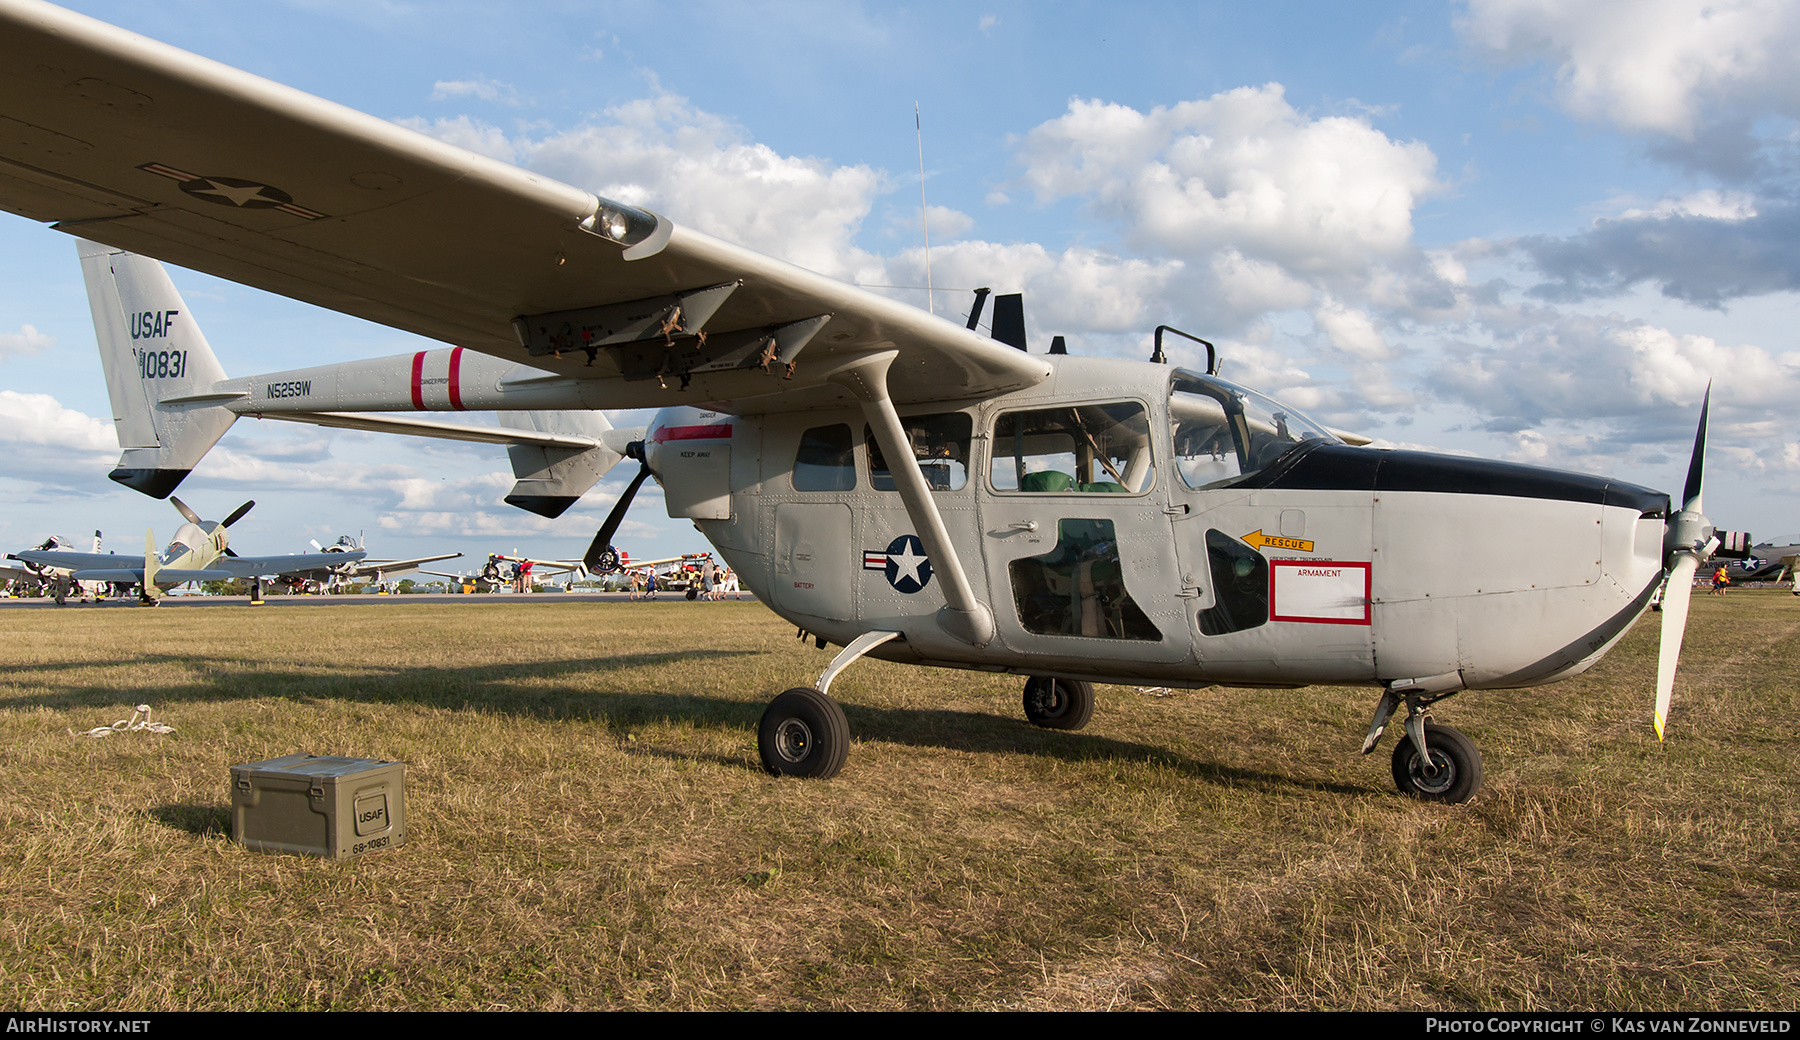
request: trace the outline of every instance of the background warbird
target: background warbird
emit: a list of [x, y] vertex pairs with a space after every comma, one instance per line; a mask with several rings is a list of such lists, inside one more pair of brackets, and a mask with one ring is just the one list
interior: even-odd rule
[[[860, 656], [1021, 675], [1027, 717], [1049, 728], [1079, 729], [1091, 716], [1093, 681], [1243, 686], [1327, 683], [1365, 688], [1374, 711], [1365, 752], [1404, 708], [1392, 769], [1402, 792], [1449, 803], [1469, 799], [1482, 781], [1481, 756], [1463, 734], [1430, 721], [1431, 705], [1463, 689], [1541, 686], [1590, 668], [1642, 612], [1670, 570], [1655, 726], [1661, 735], [1692, 574], [1721, 544], [1701, 508], [1705, 409], [1679, 511], [1662, 492], [1601, 478], [1460, 457], [1357, 447], [1282, 402], [1219, 378], [1211, 345], [1204, 372], [1163, 365], [1163, 328], [1150, 363], [1028, 353], [1013, 298], [993, 323], [1001, 343], [962, 326], [621, 204], [48, 5], [7, 0], [0, 80], [14, 132], [0, 138], [0, 206], [80, 235], [91, 286], [152, 256], [446, 342], [445, 350], [228, 379], [168, 299], [147, 299], [125, 285], [96, 315], [123, 452], [113, 479], [151, 495], [168, 495], [239, 415], [444, 436], [441, 424], [379, 413], [492, 409], [515, 415], [515, 505], [558, 514], [625, 456], [640, 467], [588, 554], [603, 558], [635, 490], [655, 476], [672, 517], [690, 519], [771, 608], [840, 653], [812, 685], [776, 696], [760, 724], [761, 760], [774, 773], [829, 777], [845, 764], [849, 729], [828, 688]], [[662, 406], [647, 428], [613, 431], [592, 409]], [[137, 330], [135, 355], [111, 348]]]
[[167, 590], [190, 582], [241, 579], [252, 583], [252, 600], [260, 600], [263, 583], [317, 572], [337, 564], [362, 560], [364, 552], [302, 554], [262, 557], [241, 557], [229, 548], [229, 527], [248, 513], [255, 503], [247, 501], [222, 521], [205, 521], [177, 497], [169, 499], [185, 520], [162, 553], [156, 550], [153, 532], [147, 532], [142, 563], [131, 564], [132, 557], [97, 553], [77, 553], [64, 550], [30, 550], [16, 554], [16, 558], [30, 563], [66, 569], [74, 581], [108, 582], [136, 586], [143, 603], [155, 604]]

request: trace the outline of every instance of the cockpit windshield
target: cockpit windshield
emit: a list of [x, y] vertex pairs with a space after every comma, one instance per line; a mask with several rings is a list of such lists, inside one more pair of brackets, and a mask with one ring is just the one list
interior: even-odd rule
[[1335, 443], [1338, 439], [1301, 413], [1266, 396], [1214, 377], [1177, 369], [1173, 377], [1170, 394], [1170, 413], [1176, 468], [1187, 487], [1197, 489], [1225, 484], [1266, 468], [1297, 445], [1316, 439]]
[[160, 561], [165, 565], [188, 553], [194, 552], [199, 546], [207, 543], [208, 539], [206, 533], [193, 523], [184, 523], [177, 530], [169, 545], [159, 557]]

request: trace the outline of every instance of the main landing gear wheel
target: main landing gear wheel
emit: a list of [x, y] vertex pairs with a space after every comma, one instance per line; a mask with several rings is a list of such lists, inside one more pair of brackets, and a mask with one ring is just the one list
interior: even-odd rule
[[825, 779], [837, 774], [845, 764], [850, 740], [848, 723], [840, 705], [815, 688], [793, 688], [776, 697], [763, 714], [759, 727], [759, 752], [764, 769], [771, 774]]
[[1024, 713], [1031, 723], [1042, 728], [1073, 731], [1084, 728], [1091, 719], [1094, 707], [1094, 694], [1092, 684], [1084, 681], [1038, 677], [1030, 677], [1025, 685], [1023, 699]]
[[1404, 735], [1397, 741], [1392, 760], [1392, 770], [1395, 781], [1402, 794], [1428, 801], [1450, 804], [1464, 803], [1475, 795], [1483, 782], [1483, 765], [1481, 755], [1472, 741], [1455, 728], [1427, 723], [1424, 728], [1432, 769], [1428, 771], [1412, 740]]

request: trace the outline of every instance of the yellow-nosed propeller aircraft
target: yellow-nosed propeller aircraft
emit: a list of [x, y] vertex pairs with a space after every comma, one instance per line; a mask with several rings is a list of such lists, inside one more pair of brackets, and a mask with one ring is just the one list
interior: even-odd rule
[[323, 568], [363, 558], [365, 552], [254, 557], [240, 557], [229, 548], [228, 528], [252, 509], [254, 501], [247, 501], [222, 521], [205, 521], [177, 497], [169, 499], [185, 520], [161, 554], [156, 550], [153, 532], [147, 530], [144, 559], [141, 565], [122, 566], [118, 555], [29, 550], [14, 555], [21, 560], [72, 569], [71, 577], [77, 581], [102, 581], [135, 584], [144, 603], [155, 604], [167, 590], [189, 582], [241, 579], [252, 582], [254, 600], [259, 600], [263, 583], [286, 574]]

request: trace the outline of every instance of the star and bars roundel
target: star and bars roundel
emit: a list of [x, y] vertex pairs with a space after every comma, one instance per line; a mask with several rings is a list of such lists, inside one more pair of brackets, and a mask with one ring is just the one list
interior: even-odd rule
[[869, 550], [864, 553], [864, 570], [882, 570], [889, 584], [898, 591], [905, 594], [916, 593], [929, 584], [932, 574], [931, 564], [920, 539], [915, 535], [908, 534], [895, 538], [885, 550]]

